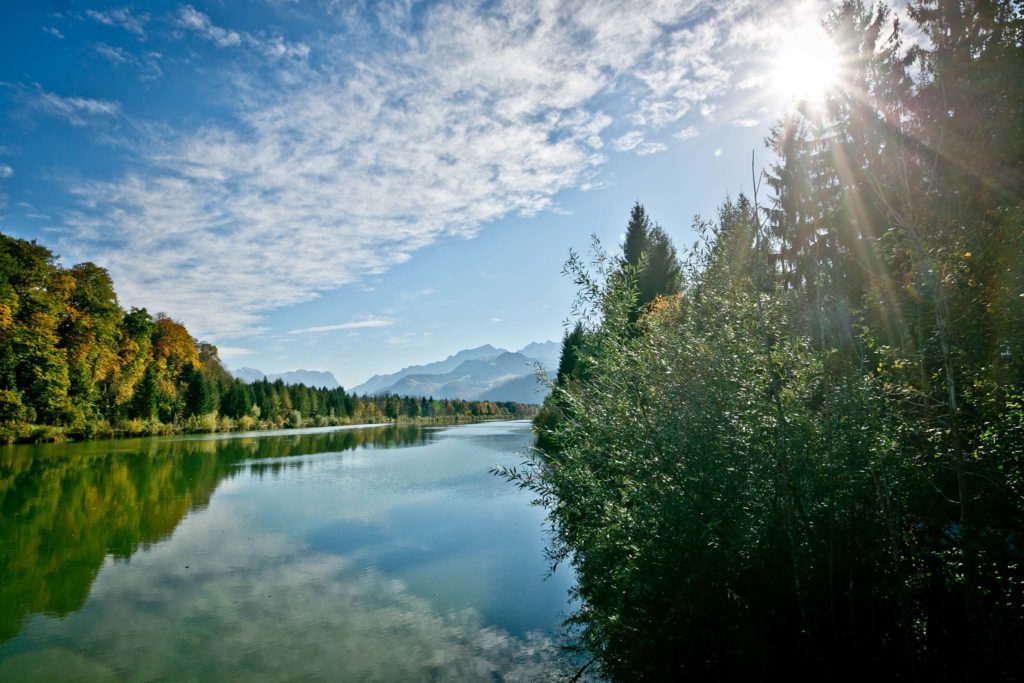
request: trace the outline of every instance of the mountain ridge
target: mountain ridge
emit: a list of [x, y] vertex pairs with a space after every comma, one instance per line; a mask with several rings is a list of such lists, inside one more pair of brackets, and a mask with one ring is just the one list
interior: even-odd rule
[[516, 352], [488, 344], [452, 354], [442, 361], [405, 367], [394, 373], [374, 376], [351, 390], [358, 394], [394, 393], [400, 395], [458, 398], [469, 400], [515, 401], [525, 403], [541, 403], [548, 392], [547, 385], [537, 380], [535, 365], [540, 362], [550, 380], [559, 360], [560, 346], [556, 341], [529, 343]]
[[[547, 341], [528, 344], [515, 352], [488, 344], [455, 352], [442, 360], [408, 366], [392, 373], [374, 375], [361, 384], [348, 389], [352, 394], [363, 395], [396, 394], [400, 395], [471, 400], [514, 401], [522, 403], [541, 403], [548, 392], [548, 386], [536, 377], [536, 364], [541, 364], [549, 381], [553, 378], [561, 348], [557, 342]], [[277, 374], [268, 374], [252, 367], [242, 367], [230, 372], [235, 377], [246, 382], [281, 379], [287, 384], [336, 387], [340, 385], [330, 372], [301, 369]]]
[[325, 387], [331, 389], [340, 387], [341, 385], [330, 371], [320, 371], [300, 369], [281, 373], [264, 373], [257, 369], [249, 367], [242, 367], [235, 370], [229, 370], [230, 375], [244, 382], [251, 383], [264, 379], [273, 382], [280, 378], [286, 384], [303, 384], [313, 387]]

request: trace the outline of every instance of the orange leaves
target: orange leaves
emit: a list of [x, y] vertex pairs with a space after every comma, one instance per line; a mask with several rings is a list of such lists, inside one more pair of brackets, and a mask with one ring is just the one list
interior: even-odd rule
[[648, 325], [653, 325], [664, 324], [681, 312], [682, 308], [682, 293], [676, 293], [669, 295], [659, 295], [646, 306], [641, 316], [641, 322]]

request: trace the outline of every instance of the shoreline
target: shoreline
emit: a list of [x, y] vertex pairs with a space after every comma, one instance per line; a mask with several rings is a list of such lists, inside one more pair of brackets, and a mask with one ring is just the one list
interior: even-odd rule
[[0, 447], [20, 445], [35, 445], [53, 443], [70, 443], [123, 440], [137, 438], [182, 437], [198, 437], [221, 436], [228, 438], [252, 436], [285, 435], [297, 433], [310, 433], [314, 430], [329, 431], [378, 427], [409, 426], [434, 426], [501, 421], [532, 420], [532, 415], [491, 415], [483, 416], [463, 415], [459, 416], [401, 418], [389, 420], [348, 424], [320, 425], [315, 424], [294, 426], [268, 423], [265, 427], [245, 429], [234, 428], [197, 431], [189, 431], [179, 425], [158, 423], [137, 431], [121, 428], [98, 429], [90, 433], [82, 431], [66, 431], [61, 427], [42, 425], [19, 425], [11, 427], [11, 431], [1, 437]]

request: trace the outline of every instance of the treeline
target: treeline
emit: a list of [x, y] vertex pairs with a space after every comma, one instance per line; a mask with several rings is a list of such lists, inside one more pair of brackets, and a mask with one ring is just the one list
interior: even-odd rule
[[597, 251], [592, 267], [573, 254], [567, 268], [580, 285], [578, 326], [566, 336], [557, 382], [536, 423], [541, 449], [526, 467], [503, 474], [538, 493], [555, 530], [552, 558], [576, 566], [581, 607], [570, 621], [594, 667], [614, 680], [757, 679], [1018, 680], [1024, 671], [1024, 43], [1019, 2], [920, 2], [908, 6], [917, 41], [911, 46], [888, 8], [847, 2], [829, 16], [826, 26], [843, 55], [843, 77], [820, 107], [804, 106], [778, 123], [767, 142], [777, 160], [748, 195], [725, 201], [715, 220], [697, 220], [698, 243], [677, 261], [661, 230], [636, 206], [621, 257]]
[[532, 417], [534, 408], [510, 402], [442, 400], [393, 396], [354, 396], [340, 388], [330, 389], [263, 381], [249, 385], [231, 377], [221, 364], [214, 345], [195, 340], [183, 325], [161, 314], [154, 317], [142, 308], [122, 309], [107, 271], [89, 262], [65, 268], [58, 264], [52, 252], [39, 244], [0, 234], [0, 440], [48, 440], [65, 436], [88, 437], [121, 434], [156, 434], [185, 431], [200, 432], [334, 425], [414, 419], [452, 420], [495, 417]]

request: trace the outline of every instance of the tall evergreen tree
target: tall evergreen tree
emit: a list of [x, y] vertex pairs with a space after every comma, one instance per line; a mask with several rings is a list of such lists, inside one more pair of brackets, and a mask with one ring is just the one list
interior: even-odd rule
[[185, 393], [185, 410], [187, 415], [195, 416], [209, 414], [214, 408], [214, 403], [209, 381], [201, 370], [188, 366], [185, 371], [186, 388]]
[[571, 332], [567, 332], [563, 338], [560, 357], [556, 378], [557, 384], [562, 384], [571, 379], [579, 379], [582, 375], [582, 368], [580, 364], [579, 354], [584, 335], [583, 324], [578, 322], [574, 327]]
[[627, 224], [620, 263], [623, 274], [635, 278], [637, 300], [631, 320], [635, 322], [645, 307], [659, 296], [670, 295], [678, 292], [681, 284], [681, 270], [674, 246], [662, 227], [652, 222], [641, 204], [637, 201], [631, 210], [630, 218]]

